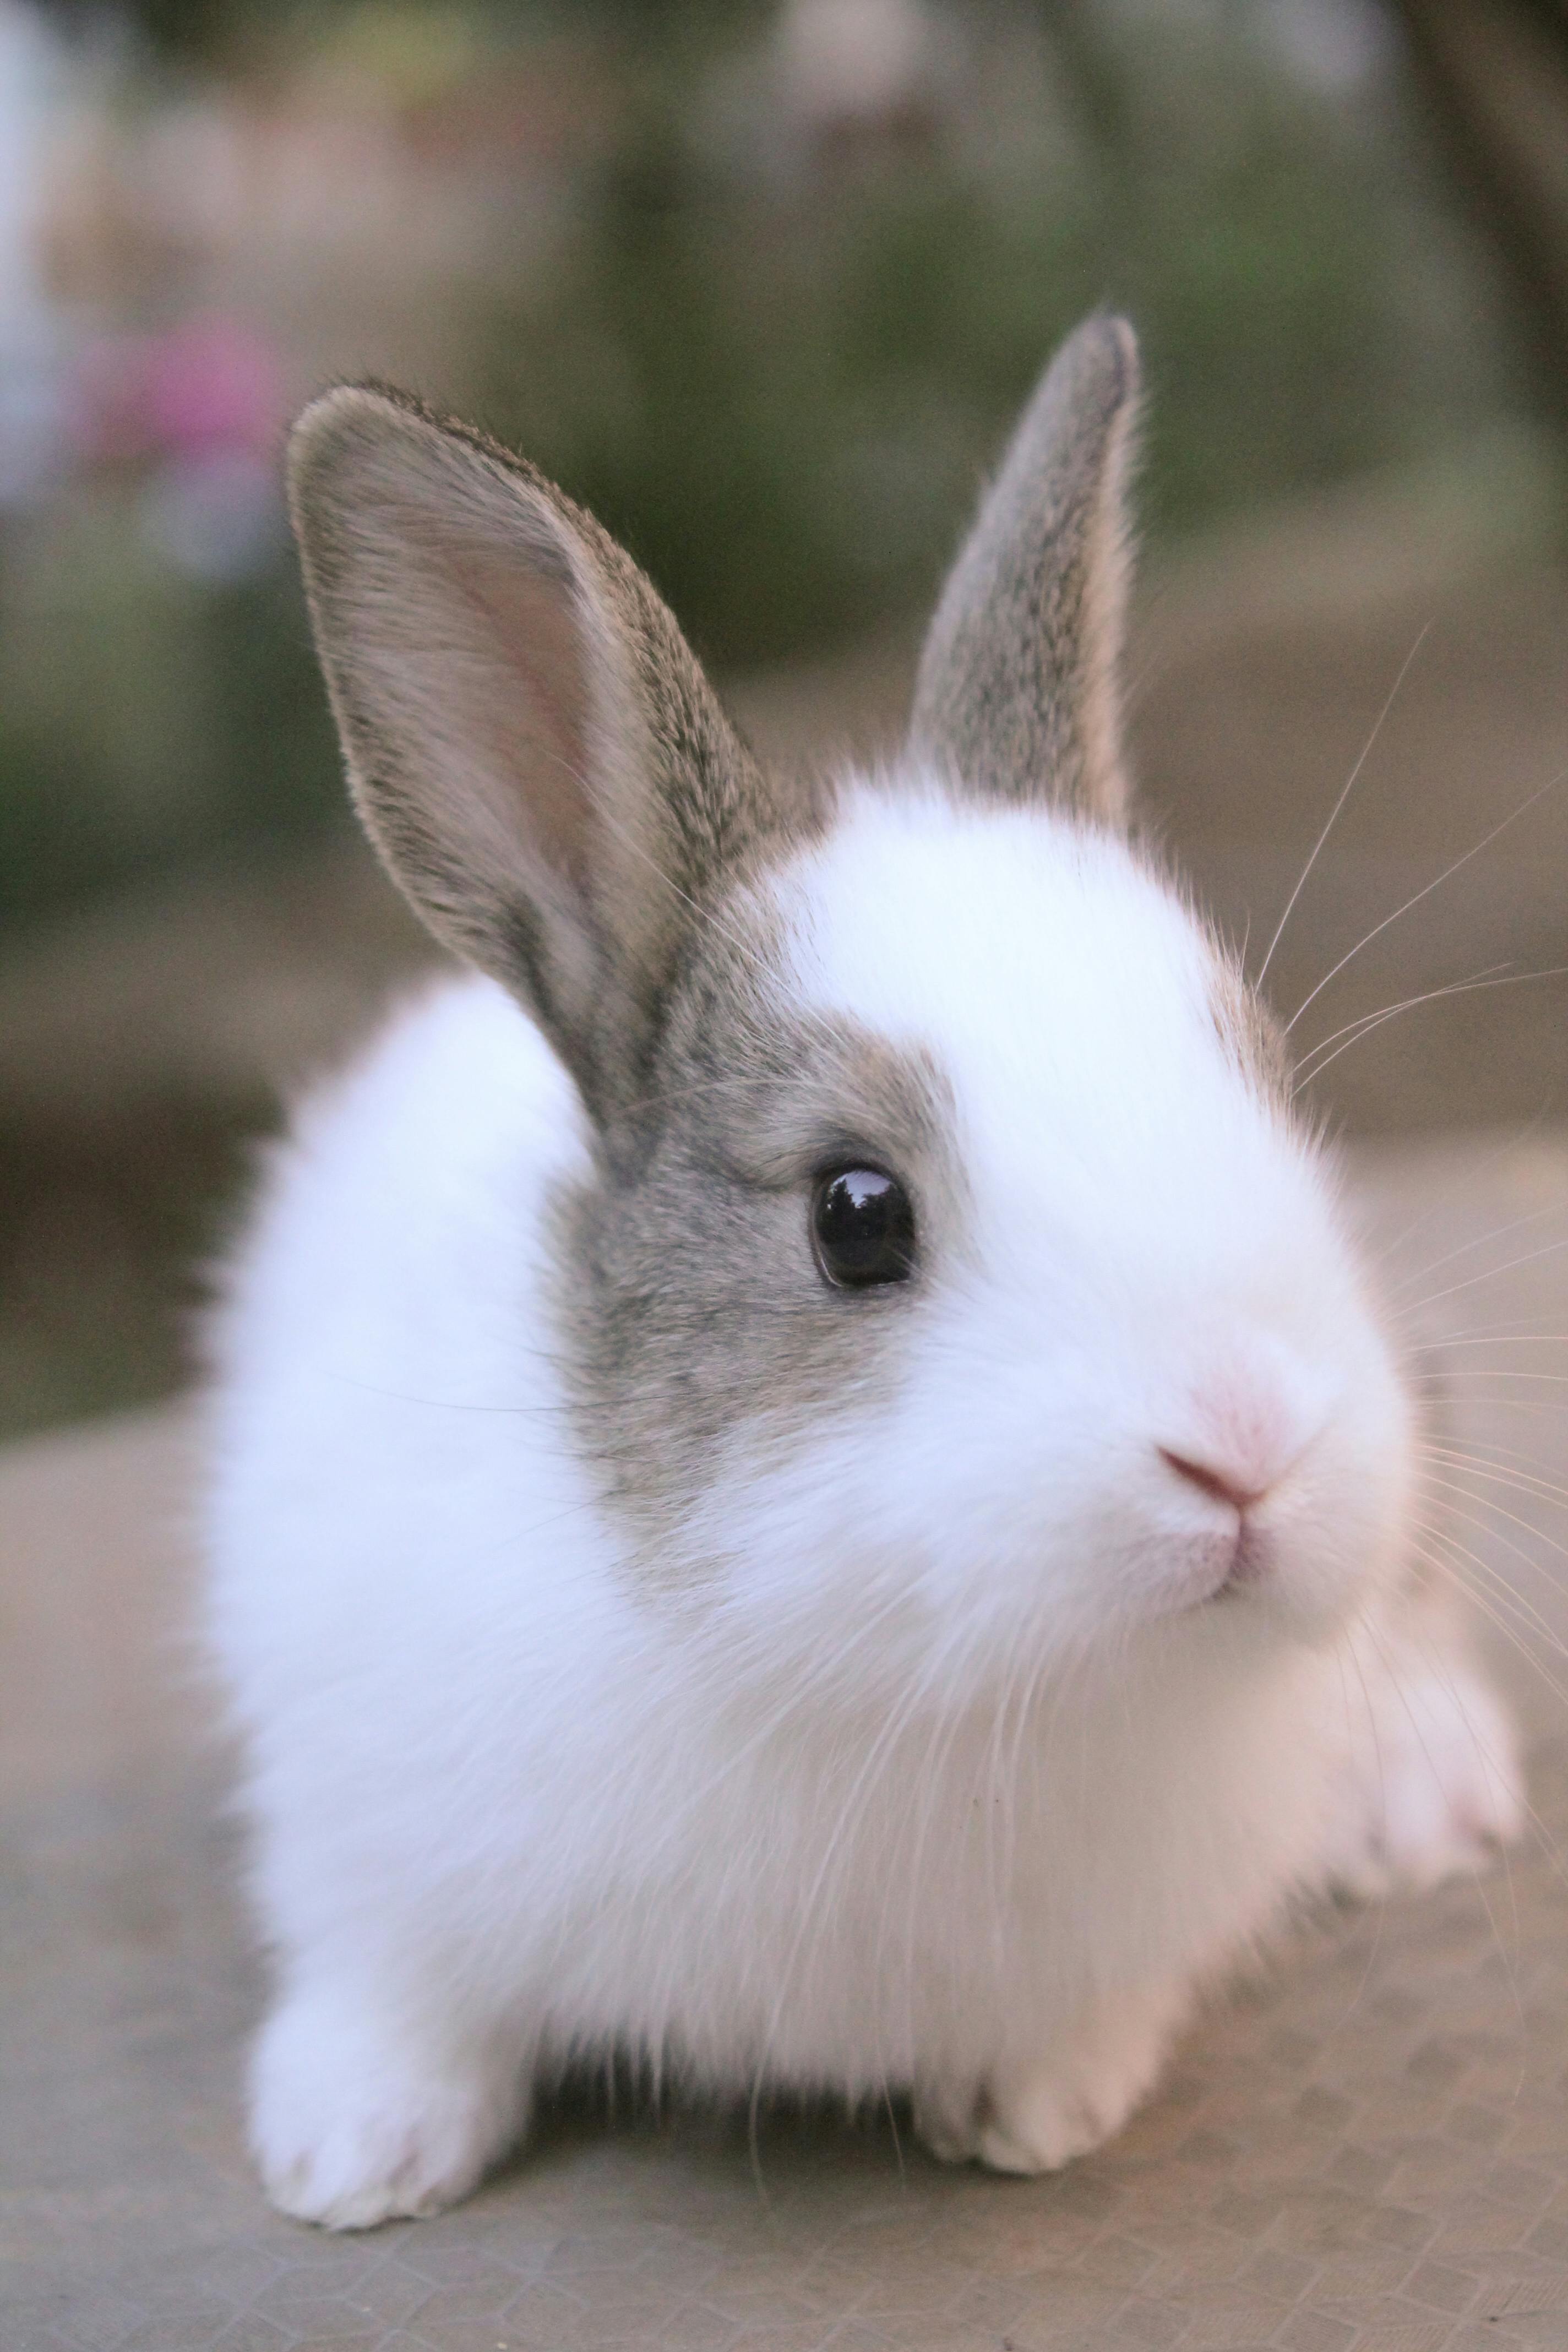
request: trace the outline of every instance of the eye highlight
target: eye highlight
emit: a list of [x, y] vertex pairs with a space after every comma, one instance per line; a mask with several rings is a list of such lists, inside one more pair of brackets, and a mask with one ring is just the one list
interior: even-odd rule
[[915, 1231], [912, 1206], [901, 1183], [883, 1171], [861, 1166], [827, 1171], [817, 1181], [812, 1206], [812, 1238], [818, 1265], [826, 1280], [836, 1287], [859, 1288], [906, 1280], [915, 1265]]

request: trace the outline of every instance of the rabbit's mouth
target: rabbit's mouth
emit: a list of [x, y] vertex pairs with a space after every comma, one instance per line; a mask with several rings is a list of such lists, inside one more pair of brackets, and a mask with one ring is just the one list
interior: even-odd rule
[[1219, 1602], [1258, 1588], [1267, 1580], [1277, 1557], [1276, 1546], [1268, 1532], [1254, 1525], [1244, 1513], [1232, 1543], [1228, 1562], [1210, 1598]]
[[1279, 1542], [1268, 1529], [1257, 1525], [1246, 1515], [1241, 1515], [1237, 1526], [1226, 1536], [1215, 1535], [1196, 1545], [1189, 1557], [1184, 1579], [1188, 1590], [1173, 1605], [1182, 1613], [1240, 1601], [1264, 1591], [1274, 1582], [1279, 1557]]

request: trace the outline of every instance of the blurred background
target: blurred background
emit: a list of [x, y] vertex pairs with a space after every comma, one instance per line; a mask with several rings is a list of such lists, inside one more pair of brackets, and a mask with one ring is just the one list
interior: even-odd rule
[[1276, 1000], [1300, 1020], [1324, 1116], [1351, 1136], [1568, 1118], [1568, 0], [170, 0], [57, 6], [0, 0], [0, 1433], [155, 1396], [187, 1378], [202, 1268], [223, 1242], [280, 1097], [334, 1058], [432, 956], [349, 826], [279, 497], [280, 438], [291, 410], [332, 376], [381, 374], [488, 423], [595, 509], [655, 576], [763, 751], [815, 760], [896, 740], [921, 620], [1007, 425], [1057, 336], [1098, 303], [1124, 307], [1142, 332], [1152, 395], [1142, 497], [1146, 557], [1132, 673], [1137, 762], [1150, 814], [1257, 968], [1341, 786], [1363, 764], [1269, 966]]

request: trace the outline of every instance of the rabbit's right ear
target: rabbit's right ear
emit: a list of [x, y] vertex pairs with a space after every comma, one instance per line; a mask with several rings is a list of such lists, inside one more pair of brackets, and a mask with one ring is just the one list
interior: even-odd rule
[[719, 883], [785, 820], [653, 587], [594, 520], [530, 467], [467, 428], [439, 421], [409, 398], [372, 385], [328, 393], [300, 417], [290, 447], [290, 497], [314, 627], [360, 814], [395, 878], [441, 940], [510, 986], [533, 1010], [601, 1120], [640, 1087], [684, 940]]
[[1120, 318], [1098, 315], [1082, 324], [1057, 353], [1026, 410], [942, 593], [921, 660], [911, 724], [911, 749], [941, 768], [955, 786], [987, 798], [1056, 804], [1111, 825], [1124, 820], [1128, 794], [1121, 757], [1121, 663], [1130, 569], [1126, 488], [1139, 392], [1138, 348], [1131, 327]]

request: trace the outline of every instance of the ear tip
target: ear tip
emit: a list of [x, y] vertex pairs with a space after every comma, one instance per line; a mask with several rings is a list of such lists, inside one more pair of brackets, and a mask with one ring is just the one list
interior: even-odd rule
[[1123, 314], [1103, 310], [1087, 318], [1063, 345], [1062, 358], [1069, 357], [1101, 383], [1103, 406], [1119, 412], [1136, 404], [1142, 392], [1142, 372], [1139, 340], [1133, 326]]
[[1044, 372], [1019, 427], [1016, 446], [1037, 461], [1044, 452], [1054, 466], [1068, 452], [1076, 450], [1082, 460], [1099, 463], [1098, 452], [1131, 446], [1141, 406], [1142, 387], [1137, 337], [1130, 322], [1119, 314], [1102, 310], [1083, 320], [1058, 346]]
[[382, 436], [411, 418], [426, 418], [422, 404], [413, 397], [380, 382], [367, 381], [337, 383], [313, 397], [297, 415], [287, 437], [287, 466], [290, 483], [297, 487], [355, 440]]
[[471, 480], [477, 469], [488, 478], [502, 477], [530, 507], [581, 521], [571, 502], [530, 463], [479, 428], [446, 414], [412, 392], [374, 378], [333, 384], [311, 399], [298, 415], [287, 437], [286, 471], [291, 508], [297, 521], [318, 499], [329, 507], [364, 495], [367, 483], [384, 485], [391, 472], [412, 467], [428, 480], [444, 482], [449, 491], [458, 478]]

